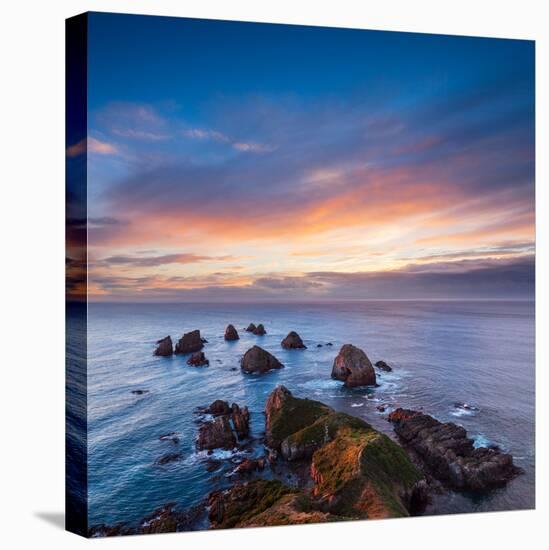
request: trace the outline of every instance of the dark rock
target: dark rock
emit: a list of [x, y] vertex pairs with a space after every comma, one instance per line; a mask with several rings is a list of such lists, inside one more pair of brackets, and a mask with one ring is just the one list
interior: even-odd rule
[[168, 336], [156, 342], [158, 345], [153, 355], [160, 356], [171, 356], [173, 353], [173, 346], [172, 341], [170, 336]]
[[476, 407], [472, 405], [465, 403], [457, 402], [455, 403], [454, 404], [454, 408], [467, 411], [477, 412], [479, 409]]
[[321, 344], [317, 344], [317, 346], [315, 347], [320, 348], [324, 346]]
[[193, 353], [199, 351], [203, 348], [203, 343], [200, 334], [200, 330], [195, 330], [184, 334], [181, 338], [176, 344], [175, 349], [175, 354], [184, 354]]
[[307, 349], [300, 337], [295, 331], [291, 331], [281, 342], [281, 346], [286, 349]]
[[376, 407], [376, 409], [380, 412], [385, 412], [387, 406], [385, 404], [381, 404]]
[[234, 448], [236, 444], [236, 440], [231, 428], [228, 416], [219, 416], [210, 421], [205, 423], [200, 427], [197, 442], [197, 448], [200, 450], [212, 450], [217, 448], [228, 449]]
[[254, 331], [253, 332], [254, 335], [265, 335], [266, 333], [266, 331], [263, 325], [264, 324], [258, 324]]
[[234, 402], [231, 407], [231, 413], [234, 429], [237, 435], [238, 439], [242, 439], [246, 438], [249, 434], [249, 424], [250, 414], [247, 406], [241, 408]]
[[234, 341], [239, 339], [239, 336], [237, 331], [233, 325], [229, 324], [225, 329], [224, 338], [227, 341]]
[[209, 343], [207, 342], [209, 341], [205, 338], [201, 337], [200, 339], [203, 344]]
[[138, 389], [136, 390], [132, 390], [131, 393], [135, 395], [142, 395], [150, 392], [148, 391], [150, 390], [146, 390]]
[[214, 416], [227, 415], [231, 413], [231, 409], [227, 401], [219, 400], [215, 400], [211, 405], [203, 411]]
[[239, 474], [247, 474], [263, 470], [265, 466], [265, 462], [264, 459], [257, 459], [259, 460], [251, 459], [246, 459], [242, 462], [235, 468], [234, 473]]
[[392, 367], [389, 366], [385, 361], [381, 360], [380, 360], [375, 363], [375, 366], [381, 370], [388, 372], [390, 372], [392, 371]]
[[256, 329], [256, 327], [254, 323], [250, 323], [246, 329], [244, 330], [247, 332], [251, 332], [253, 333]]
[[239, 370], [235, 367], [231, 367], [230, 370], [232, 371], [236, 371]]
[[331, 376], [335, 379], [344, 381], [346, 387], [352, 387], [372, 385], [376, 385], [376, 376], [372, 364], [363, 350], [350, 344], [344, 344], [334, 361]]
[[199, 351], [192, 354], [190, 358], [187, 360], [187, 364], [193, 366], [209, 366], [209, 361], [205, 356], [204, 352]]
[[179, 453], [168, 453], [156, 460], [155, 464], [160, 465], [164, 465], [173, 462], [181, 460], [183, 454]]
[[243, 355], [241, 362], [241, 368], [244, 372], [251, 373], [265, 373], [272, 369], [278, 369], [283, 368], [284, 365], [279, 362], [277, 358], [265, 350], [258, 346], [253, 346]]
[[179, 435], [175, 432], [170, 432], [170, 433], [159, 436], [160, 441], [170, 441], [174, 444], [176, 444], [180, 442]]
[[442, 423], [430, 416], [416, 411], [397, 409], [389, 417], [398, 436], [424, 463], [428, 471], [437, 479], [452, 488], [460, 490], [482, 491], [504, 485], [522, 471], [513, 464], [512, 456], [495, 449], [474, 447], [472, 439], [468, 438], [464, 428], [453, 423]]
[[333, 346], [334, 345], [330, 342], [329, 342], [325, 345], [329, 346]]

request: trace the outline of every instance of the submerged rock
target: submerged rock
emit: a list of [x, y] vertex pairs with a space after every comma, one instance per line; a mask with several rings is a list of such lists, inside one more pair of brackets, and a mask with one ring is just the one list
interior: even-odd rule
[[235, 431], [239, 440], [245, 438], [249, 435], [249, 424], [250, 414], [247, 406], [241, 408], [234, 402], [231, 407], [231, 416], [234, 428]]
[[239, 339], [239, 336], [237, 331], [233, 325], [229, 324], [225, 329], [224, 338], [227, 341], [234, 341]]
[[217, 448], [226, 449], [231, 449], [235, 447], [236, 443], [236, 439], [231, 428], [228, 416], [218, 416], [211, 421], [205, 422], [199, 429], [197, 444], [197, 448], [200, 450], [212, 450]]
[[375, 366], [381, 370], [388, 372], [390, 372], [392, 371], [392, 367], [388, 365], [385, 361], [381, 360], [380, 360], [375, 363]]
[[183, 454], [179, 453], [168, 453], [156, 460], [155, 464], [160, 465], [165, 465], [169, 463], [181, 460]]
[[195, 352], [199, 351], [203, 348], [204, 344], [201, 338], [199, 330], [195, 330], [184, 334], [176, 344], [175, 349], [175, 354], [186, 354]]
[[187, 360], [187, 364], [193, 366], [209, 366], [209, 360], [208, 360], [203, 352], [199, 351], [192, 354], [190, 358]]
[[256, 335], [265, 335], [266, 333], [266, 331], [263, 325], [264, 324], [258, 324], [256, 328], [254, 329], [253, 334]]
[[162, 441], [169, 441], [173, 443], [175, 445], [179, 443], [179, 436], [180, 435], [175, 432], [169, 432], [171, 433], [164, 434], [158, 437]]
[[168, 336], [162, 339], [161, 339], [156, 342], [158, 346], [157, 347], [154, 353], [155, 356], [171, 356], [173, 353], [173, 346], [172, 341], [170, 336]]
[[265, 373], [272, 369], [278, 369], [283, 368], [283, 364], [279, 362], [277, 358], [265, 350], [258, 346], [253, 346], [243, 355], [241, 362], [241, 368], [244, 372], [251, 373]]
[[281, 342], [281, 346], [286, 349], [307, 349], [303, 342], [299, 335], [295, 331], [291, 331]]
[[138, 389], [136, 390], [132, 390], [131, 393], [135, 395], [143, 395], [150, 392], [148, 391], [150, 390], [146, 390]]
[[350, 344], [344, 344], [334, 361], [331, 376], [335, 379], [344, 381], [346, 387], [354, 387], [361, 386], [376, 385], [376, 377], [374, 369], [369, 359], [363, 350]]
[[251, 332], [253, 333], [256, 329], [256, 325], [254, 323], [250, 323], [246, 329], [244, 330], [247, 332]]
[[453, 423], [442, 423], [429, 415], [417, 411], [398, 409], [389, 415], [389, 419], [393, 424], [394, 430], [402, 441], [417, 454], [433, 477], [455, 489], [464, 490], [480, 491], [504, 485], [522, 471], [515, 466], [511, 455], [502, 452], [498, 449], [481, 447], [475, 449], [473, 440], [467, 437], [466, 429]]

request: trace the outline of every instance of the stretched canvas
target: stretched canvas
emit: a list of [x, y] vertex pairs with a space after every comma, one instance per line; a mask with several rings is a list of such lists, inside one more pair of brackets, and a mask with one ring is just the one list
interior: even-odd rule
[[532, 41], [99, 13], [88, 13], [66, 20], [67, 323], [66, 516], [68, 530], [89, 537], [407, 517], [412, 516], [528, 509], [535, 507], [534, 208], [534, 45]]

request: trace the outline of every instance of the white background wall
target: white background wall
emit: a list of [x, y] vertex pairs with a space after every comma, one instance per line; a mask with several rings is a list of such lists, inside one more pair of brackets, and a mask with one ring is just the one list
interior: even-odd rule
[[[0, 421], [0, 490], [1, 546], [7, 549], [28, 547], [81, 548], [85, 543], [120, 548], [256, 548], [359, 548], [454, 549], [490, 547], [497, 549], [539, 547], [547, 536], [548, 508], [547, 398], [549, 358], [548, 351], [549, 325], [547, 240], [549, 221], [548, 183], [549, 23], [548, 2], [492, 0], [407, 0], [359, 1], [341, 0], [324, 5], [318, 0], [192, 0], [68, 0], [42, 1], [6, 0], [0, 11], [0, 225], [0, 320]], [[64, 501], [64, 18], [87, 10], [108, 11], [411, 31], [537, 39], [537, 283], [537, 417], [538, 511], [514, 512], [312, 526], [134, 537], [88, 542], [61, 530]]]

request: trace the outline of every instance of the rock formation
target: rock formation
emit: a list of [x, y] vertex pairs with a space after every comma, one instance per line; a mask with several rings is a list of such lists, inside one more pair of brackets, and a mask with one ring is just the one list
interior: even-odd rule
[[213, 420], [206, 422], [200, 426], [197, 443], [197, 448], [200, 450], [212, 450], [217, 448], [226, 449], [233, 449], [236, 445], [236, 439], [233, 433], [228, 416], [217, 416]]
[[252, 346], [244, 355], [241, 360], [241, 369], [247, 373], [265, 373], [272, 369], [278, 369], [283, 368], [284, 365], [279, 362], [277, 358], [265, 350], [258, 346]]
[[295, 331], [291, 331], [281, 342], [281, 346], [286, 349], [307, 349], [300, 337]]
[[227, 401], [220, 400], [218, 399], [213, 402], [210, 406], [205, 409], [204, 408], [204, 412], [214, 415], [214, 416], [227, 415], [231, 414], [231, 409]]
[[278, 386], [268, 397], [265, 408], [266, 424], [265, 441], [268, 446], [276, 450], [278, 450], [285, 439], [292, 434], [312, 424], [319, 418], [332, 412], [331, 408], [317, 401], [306, 399], [301, 399], [295, 398], [285, 386]]
[[288, 525], [333, 521], [343, 519], [315, 509], [307, 496], [295, 489], [287, 486], [276, 480], [270, 480], [258, 479], [247, 483], [235, 485], [227, 491], [217, 491], [210, 494], [209, 499], [210, 512], [209, 517], [212, 527], [219, 528]]
[[263, 325], [264, 324], [258, 324], [254, 330], [253, 333], [255, 335], [259, 335], [261, 336], [266, 334], [266, 331]]
[[250, 323], [246, 329], [245, 328], [246, 332], [251, 332], [253, 333], [256, 329], [256, 327], [254, 323]]
[[467, 437], [466, 429], [453, 423], [442, 423], [430, 416], [417, 411], [396, 408], [389, 416], [395, 431], [403, 443], [413, 451], [425, 465], [426, 469], [437, 479], [454, 489], [462, 490], [481, 491], [503, 485], [520, 473], [520, 469], [513, 464], [512, 456], [493, 448], [474, 448], [473, 440]]
[[184, 334], [176, 344], [175, 349], [175, 354], [186, 354], [196, 352], [201, 350], [204, 345], [200, 336], [200, 330], [195, 330]]
[[238, 439], [242, 439], [246, 438], [249, 434], [249, 420], [250, 416], [249, 412], [248, 407], [245, 406], [241, 408], [234, 402], [231, 407], [231, 416], [235, 432], [236, 432]]
[[237, 331], [233, 325], [229, 324], [225, 329], [224, 338], [227, 341], [234, 341], [239, 339], [239, 336]]
[[412, 509], [424, 496], [425, 491], [422, 474], [413, 464], [400, 446], [362, 420], [343, 413], [338, 413], [320, 402], [294, 397], [284, 386], [279, 386], [269, 396], [266, 406], [266, 444], [280, 450], [280, 454], [286, 461], [311, 460], [311, 475], [315, 483], [312, 502], [320, 509], [333, 515], [351, 518], [396, 517], [409, 515]]
[[187, 360], [187, 364], [193, 366], [209, 366], [209, 361], [205, 356], [205, 355], [202, 351], [198, 351], [198, 352], [193, 353], [189, 359]]
[[390, 372], [392, 371], [392, 367], [388, 365], [385, 361], [381, 360], [380, 360], [375, 363], [375, 366], [381, 370], [388, 372]]
[[344, 381], [346, 387], [352, 387], [374, 385], [376, 384], [376, 377], [374, 369], [366, 354], [361, 349], [350, 344], [344, 344], [334, 361], [331, 376], [335, 379]]
[[155, 356], [171, 356], [173, 353], [173, 346], [172, 341], [170, 336], [168, 336], [162, 339], [161, 339], [156, 342], [158, 345], [154, 353]]

